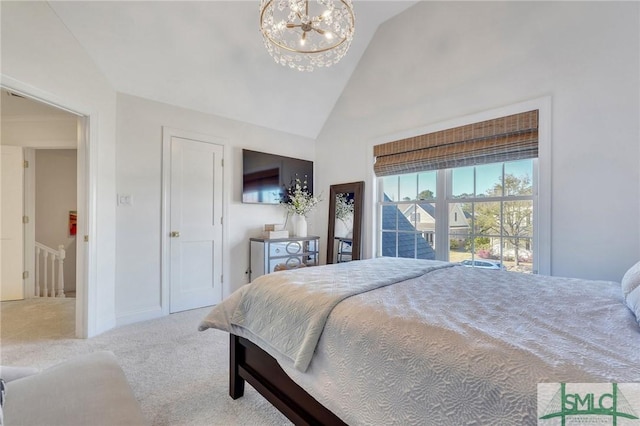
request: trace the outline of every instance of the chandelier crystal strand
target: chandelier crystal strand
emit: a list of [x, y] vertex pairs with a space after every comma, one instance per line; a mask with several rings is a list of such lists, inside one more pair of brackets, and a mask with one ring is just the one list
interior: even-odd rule
[[311, 71], [319, 67], [328, 67], [339, 62], [348, 50], [352, 41], [355, 27], [355, 17], [351, 0], [261, 0], [260, 11], [260, 27], [265, 45], [267, 50], [277, 63], [301, 71]]

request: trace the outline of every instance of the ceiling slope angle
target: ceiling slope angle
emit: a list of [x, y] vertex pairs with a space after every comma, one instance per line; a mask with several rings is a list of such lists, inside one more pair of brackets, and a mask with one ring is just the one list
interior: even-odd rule
[[379, 25], [413, 5], [417, 1], [354, 1], [355, 17], [355, 34], [353, 42], [345, 57], [336, 65], [311, 72], [302, 72], [276, 64], [265, 48], [259, 28], [259, 0], [251, 1], [150, 1], [138, 2], [116, 1], [51, 1], [49, 5], [98, 66], [116, 91], [152, 100], [240, 121], [284, 132], [315, 139], [321, 130]]

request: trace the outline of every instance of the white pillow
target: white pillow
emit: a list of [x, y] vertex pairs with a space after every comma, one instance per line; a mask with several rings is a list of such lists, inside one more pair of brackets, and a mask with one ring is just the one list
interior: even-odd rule
[[640, 325], [640, 260], [626, 272], [623, 277], [621, 283], [622, 292], [627, 305], [635, 315], [638, 322]]

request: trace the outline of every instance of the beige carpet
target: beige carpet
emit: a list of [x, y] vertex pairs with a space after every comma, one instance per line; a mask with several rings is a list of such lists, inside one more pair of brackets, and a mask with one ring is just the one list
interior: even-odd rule
[[183, 312], [158, 319], [121, 327], [88, 340], [74, 338], [74, 299], [33, 299], [25, 301], [2, 302], [0, 306], [0, 362], [5, 365], [35, 366], [42, 369], [79, 355], [100, 350], [109, 350], [115, 353], [147, 418], [154, 425], [280, 425], [291, 423], [250, 387], [246, 386], [245, 396], [235, 401], [228, 396], [228, 334], [215, 330], [197, 331], [198, 322], [208, 312], [208, 308]]

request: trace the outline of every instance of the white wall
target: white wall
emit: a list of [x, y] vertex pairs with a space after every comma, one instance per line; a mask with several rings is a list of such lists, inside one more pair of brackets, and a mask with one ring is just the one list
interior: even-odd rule
[[[552, 139], [551, 250], [553, 275], [619, 280], [626, 269], [640, 258], [640, 184], [639, 101], [640, 3], [631, 2], [421, 2], [380, 27], [317, 141], [316, 176], [320, 186], [372, 178], [370, 148], [372, 141], [396, 136], [433, 124], [549, 95], [552, 100]], [[326, 206], [325, 202], [317, 219], [319, 228], [326, 228]], [[372, 198], [369, 185], [366, 197]]]
[[[87, 182], [96, 198], [88, 201], [93, 204], [96, 214], [88, 244], [97, 249], [95, 259], [89, 259], [89, 285], [86, 296], [90, 308], [86, 320], [89, 335], [97, 334], [115, 325], [115, 152], [115, 93], [98, 68], [45, 2], [0, 2], [1, 24], [1, 83], [6, 87], [30, 94], [53, 103], [90, 116], [90, 159], [96, 181]], [[79, 226], [85, 218], [79, 217]]]
[[[260, 236], [264, 223], [282, 223], [286, 212], [279, 206], [241, 203], [242, 161], [242, 148], [278, 154], [309, 160], [314, 160], [315, 148], [312, 140], [206, 114], [122, 94], [117, 95], [117, 193], [131, 195], [133, 205], [117, 207], [116, 303], [118, 323], [122, 324], [161, 315], [161, 201], [162, 127], [166, 127], [213, 136], [225, 140], [225, 224], [224, 228], [226, 243], [223, 262], [224, 277], [223, 290], [225, 296], [249, 281], [245, 272], [248, 268], [249, 238]], [[310, 234], [316, 232], [312, 218], [309, 230]]]
[[36, 178], [35, 235], [36, 241], [56, 250], [59, 245], [64, 245], [66, 256], [64, 263], [64, 269], [65, 293], [76, 289], [76, 236], [70, 236], [68, 227], [69, 211], [77, 211], [77, 194], [76, 190], [77, 174], [77, 149], [37, 149], [36, 154]]

